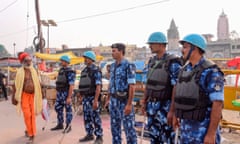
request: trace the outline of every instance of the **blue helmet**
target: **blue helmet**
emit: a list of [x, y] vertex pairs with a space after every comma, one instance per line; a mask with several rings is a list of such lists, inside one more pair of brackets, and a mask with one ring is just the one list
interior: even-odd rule
[[67, 55], [62, 55], [60, 58], [60, 60], [65, 61], [65, 62], [70, 63], [70, 59], [71, 60], [69, 56]]
[[161, 32], [155, 32], [153, 33], [149, 36], [147, 44], [148, 42], [148, 44], [155, 43], [168, 43], [167, 40], [166, 36]]
[[202, 36], [198, 34], [190, 34], [186, 36], [183, 38], [183, 40], [178, 41], [182, 44], [185, 42], [189, 43], [195, 46], [196, 46], [205, 52], [207, 46], [206, 46], [207, 44], [206, 39]]
[[94, 52], [92, 51], [86, 51], [85, 53], [84, 51], [83, 57], [86, 57], [94, 61], [96, 61], [96, 56]]

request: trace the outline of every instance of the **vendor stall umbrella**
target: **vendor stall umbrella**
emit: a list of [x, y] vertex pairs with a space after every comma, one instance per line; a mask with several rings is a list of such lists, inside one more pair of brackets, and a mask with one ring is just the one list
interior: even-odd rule
[[228, 61], [227, 64], [228, 67], [236, 67], [236, 69], [240, 69], [240, 57], [235, 57], [237, 58], [234, 58]]
[[[227, 64], [229, 67], [236, 67], [236, 69], [240, 70], [240, 57], [235, 57], [237, 58], [234, 58], [228, 61]], [[237, 74], [236, 77], [236, 81], [235, 86], [237, 87], [238, 86], [239, 74]]]

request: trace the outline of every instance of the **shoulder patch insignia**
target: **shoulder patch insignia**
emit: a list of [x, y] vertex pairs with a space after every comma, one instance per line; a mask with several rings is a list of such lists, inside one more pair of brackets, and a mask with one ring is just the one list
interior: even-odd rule
[[221, 86], [218, 84], [216, 84], [214, 88], [216, 91], [220, 91], [221, 90]]

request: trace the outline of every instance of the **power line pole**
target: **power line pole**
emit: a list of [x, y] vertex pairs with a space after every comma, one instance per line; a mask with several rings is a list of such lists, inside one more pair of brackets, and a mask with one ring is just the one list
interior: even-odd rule
[[38, 34], [39, 44], [38, 42], [39, 46], [38, 44], [40, 52], [43, 53], [43, 40], [41, 26], [40, 14], [39, 9], [39, 1], [37, 0], [35, 0], [35, 6], [36, 14], [37, 26], [38, 30]]
[[16, 57], [16, 48], [15, 50], [16, 43], [14, 41], [13, 45], [14, 49], [14, 57]]

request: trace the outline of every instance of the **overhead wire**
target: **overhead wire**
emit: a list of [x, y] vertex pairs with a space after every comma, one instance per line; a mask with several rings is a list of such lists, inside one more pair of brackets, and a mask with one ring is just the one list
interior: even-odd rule
[[[149, 6], [154, 5], [161, 3], [163, 3], [171, 0], [160, 0], [162, 1], [151, 2], [153, 3], [148, 3], [144, 4], [131, 7], [117, 10], [109, 11], [110, 12], [105, 12], [97, 14], [87, 16], [76, 18], [69, 19], [56, 22], [57, 23], [63, 23], [75, 21], [91, 18], [107, 15], [118, 13], [131, 10], [135, 9]], [[27, 31], [31, 29], [34, 29], [35, 26], [31, 26], [33, 27], [29, 27], [25, 29], [21, 30], [17, 32], [10, 33], [5, 35], [0, 35], [0, 38], [3, 37], [12, 35]], [[18, 0], [14, 1], [16, 2]], [[28, 15], [27, 15], [28, 17], [30, 16]]]
[[19, 0], [16, 0], [14, 1], [2, 9], [1, 8], [0, 13], [5, 11], [6, 10], [18, 1]]
[[158, 1], [150, 3], [140, 5], [127, 8], [116, 10], [111, 11], [107, 12], [105, 12], [97, 14], [87, 16], [76, 18], [65, 20], [59, 21], [56, 23], [62, 23], [74, 21], [86, 19], [100, 16], [108, 15], [116, 13], [118, 13], [131, 10], [135, 9], [149, 6], [154, 5], [165, 2], [169, 1], [171, 0], [160, 0], [162, 1]]
[[15, 32], [9, 33], [8, 34], [0, 35], [0, 38], [5, 37], [12, 36], [10, 35], [15, 35], [21, 33], [22, 33], [31, 29], [34, 29], [34, 26], [33, 26], [26, 28]]

